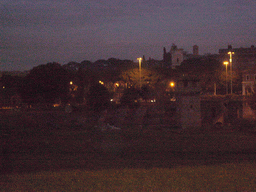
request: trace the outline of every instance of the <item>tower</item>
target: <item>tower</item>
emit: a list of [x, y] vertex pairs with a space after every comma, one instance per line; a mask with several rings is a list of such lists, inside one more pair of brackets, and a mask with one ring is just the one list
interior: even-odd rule
[[171, 65], [171, 53], [170, 52], [166, 52], [166, 48], [164, 46], [163, 51], [163, 62], [165, 67], [170, 67]]
[[199, 47], [196, 45], [194, 45], [193, 48], [193, 55], [199, 55]]
[[164, 46], [163, 51], [163, 59], [164, 63], [166, 60], [166, 56], [167, 52], [166, 54], [166, 48]]
[[179, 126], [184, 129], [191, 127], [200, 127], [201, 125], [201, 116], [200, 97], [200, 93], [201, 89], [199, 84], [199, 80], [192, 78], [184, 77], [178, 81], [177, 88], [178, 91], [176, 92], [177, 98], [176, 96], [177, 106], [177, 114], [178, 126]]
[[178, 67], [176, 66], [180, 66], [184, 59], [184, 53], [183, 49], [174, 49], [176, 50], [171, 50], [172, 67], [173, 68]]

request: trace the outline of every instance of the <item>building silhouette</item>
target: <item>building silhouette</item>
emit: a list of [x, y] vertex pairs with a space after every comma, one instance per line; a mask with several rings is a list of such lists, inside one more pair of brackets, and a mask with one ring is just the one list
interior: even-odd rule
[[219, 49], [219, 57], [221, 62], [228, 61], [229, 61], [229, 56], [228, 52], [234, 52], [234, 54], [232, 57], [232, 67], [235, 69], [246, 70], [254, 68], [254, 67], [256, 64], [256, 49], [253, 44], [251, 47], [247, 48], [234, 48], [230, 45], [229, 44], [227, 49]]
[[186, 53], [185, 52], [182, 48], [178, 48], [175, 44], [172, 44], [170, 51], [171, 52], [166, 52], [166, 48], [164, 46], [163, 53], [163, 58], [164, 64], [165, 66], [173, 68], [173, 69], [177, 67], [177, 66], [181, 66], [179, 65], [184, 61]]
[[193, 48], [193, 54], [194, 56], [198, 56], [199, 54], [199, 47], [196, 45], [194, 45]]

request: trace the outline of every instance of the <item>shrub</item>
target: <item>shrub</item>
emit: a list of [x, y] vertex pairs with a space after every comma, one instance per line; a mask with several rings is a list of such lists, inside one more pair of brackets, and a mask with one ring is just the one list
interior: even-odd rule
[[129, 88], [125, 90], [123, 95], [120, 100], [121, 104], [125, 106], [130, 106], [128, 107], [133, 108], [137, 106], [139, 106], [137, 105], [139, 104], [134, 101], [139, 99], [139, 91], [137, 89], [133, 88]]
[[88, 105], [92, 111], [99, 112], [103, 110], [108, 108], [110, 105], [110, 95], [108, 90], [107, 89], [107, 88], [100, 84], [95, 84], [90, 87], [88, 95]]

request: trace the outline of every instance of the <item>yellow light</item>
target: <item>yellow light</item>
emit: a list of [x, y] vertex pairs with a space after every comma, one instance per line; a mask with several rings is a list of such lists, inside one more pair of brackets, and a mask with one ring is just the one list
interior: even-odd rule
[[119, 83], [115, 83], [116, 87], [119, 87]]
[[228, 65], [230, 63], [228, 61], [224, 61], [223, 63], [224, 65]]
[[232, 64], [232, 54], [233, 56], [234, 52], [228, 52], [228, 53], [230, 56], [230, 61]]
[[103, 85], [104, 83], [105, 82], [99, 81], [99, 83]]
[[173, 87], [175, 86], [175, 83], [174, 82], [170, 82], [170, 86]]
[[74, 82], [70, 81], [70, 85], [74, 84], [72, 83]]
[[139, 60], [139, 68], [140, 82], [140, 91], [141, 89], [141, 64], [142, 58], [141, 57], [136, 59]]
[[53, 104], [53, 107], [59, 107], [61, 105], [59, 104]]

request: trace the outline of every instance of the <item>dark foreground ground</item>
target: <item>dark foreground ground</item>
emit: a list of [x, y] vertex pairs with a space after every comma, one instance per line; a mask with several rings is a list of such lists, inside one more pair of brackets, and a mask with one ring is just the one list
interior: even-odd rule
[[256, 154], [255, 150], [231, 151], [214, 151], [210, 152], [206, 151], [178, 151], [166, 149], [155, 149], [143, 148], [146, 147], [138, 143], [121, 149], [107, 149], [104, 151], [101, 149], [95, 149], [89, 144], [85, 146], [83, 152], [81, 149], [72, 151], [69, 150], [60, 152], [50, 148], [50, 146], [45, 145], [38, 151], [24, 148], [19, 151], [10, 151], [1, 155], [2, 174], [19, 173], [25, 173], [43, 171], [55, 171], [71, 169], [92, 170], [112, 169], [135, 168], [171, 168], [179, 166], [210, 165], [229, 163], [238, 163], [245, 162], [256, 163]]
[[91, 133], [91, 129], [94, 125], [84, 118], [75, 118], [62, 113], [57, 115], [54, 113], [30, 113], [26, 115], [4, 115], [5, 121], [1, 123], [1, 142], [1, 174], [20, 173], [74, 169], [91, 170], [132, 168], [169, 168], [186, 165], [210, 165], [226, 163], [233, 163], [248, 162], [255, 163], [256, 157], [256, 138], [255, 134], [238, 132], [234, 131], [179, 133], [163, 130], [146, 130], [134, 131], [133, 127], [126, 128], [121, 134], [118, 132], [104, 133], [100, 138]]
[[226, 163], [255, 162], [256, 153], [252, 152], [234, 153], [236, 152], [214, 153], [202, 153], [180, 152], [163, 151], [153, 152], [134, 152], [131, 150], [124, 155], [97, 153], [72, 153], [50, 154], [43, 154], [39, 155], [29, 154], [9, 154], [9, 157], [2, 159], [2, 173], [23, 173], [54, 170], [75, 169], [95, 170], [108, 169], [138, 168], [169, 168], [186, 165], [210, 165]]

